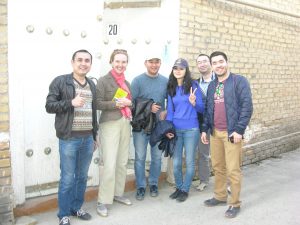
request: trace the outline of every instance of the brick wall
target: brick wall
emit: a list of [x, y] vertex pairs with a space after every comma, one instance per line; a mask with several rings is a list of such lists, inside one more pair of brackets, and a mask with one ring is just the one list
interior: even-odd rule
[[11, 164], [9, 144], [9, 116], [8, 93], [8, 78], [7, 55], [7, 0], [0, 0], [0, 66], [0, 130], [0, 225], [13, 224], [14, 220], [13, 215], [13, 196], [11, 176]]
[[250, 1], [248, 0], [248, 2], [251, 2], [264, 5], [277, 9], [285, 11], [292, 13], [299, 14], [300, 10], [300, 2], [297, 0], [284, 0], [286, 1], [280, 0], [252, 0]]
[[[246, 133], [246, 144], [244, 148], [244, 164], [248, 164], [288, 151], [298, 148], [300, 144], [300, 97], [299, 93], [300, 87], [300, 65], [299, 61], [300, 49], [300, 27], [299, 18], [289, 16], [226, 1], [210, 0], [181, 0], [179, 55], [188, 59], [195, 76], [197, 72], [195, 60], [200, 52], [209, 54], [217, 49], [226, 52], [229, 58], [229, 64], [232, 72], [243, 74], [247, 77], [251, 84], [254, 107], [254, 113], [249, 128]], [[300, 15], [300, 0], [277, 0], [275, 1], [250, 1], [281, 10]]]

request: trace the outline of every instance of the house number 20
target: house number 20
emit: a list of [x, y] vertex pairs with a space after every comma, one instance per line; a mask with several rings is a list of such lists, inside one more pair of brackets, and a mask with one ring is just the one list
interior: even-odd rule
[[118, 25], [116, 24], [110, 24], [108, 28], [110, 28], [108, 30], [108, 34], [111, 35], [118, 35]]

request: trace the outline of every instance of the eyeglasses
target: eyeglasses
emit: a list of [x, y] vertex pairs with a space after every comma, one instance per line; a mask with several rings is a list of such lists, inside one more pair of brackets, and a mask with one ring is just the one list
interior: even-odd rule
[[217, 87], [216, 90], [216, 94], [219, 98], [221, 95], [221, 91], [223, 88], [223, 83], [220, 82]]
[[209, 62], [208, 60], [204, 60], [200, 61], [197, 61], [197, 64], [205, 64]]

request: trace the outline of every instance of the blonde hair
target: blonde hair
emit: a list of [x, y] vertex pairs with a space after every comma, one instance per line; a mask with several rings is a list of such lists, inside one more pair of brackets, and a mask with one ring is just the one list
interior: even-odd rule
[[123, 54], [126, 55], [127, 59], [127, 63], [128, 61], [128, 57], [129, 59], [128, 55], [127, 50], [121, 49], [115, 49], [112, 53], [110, 57], [110, 59], [109, 63], [112, 63], [114, 59], [115, 55], [119, 54]]

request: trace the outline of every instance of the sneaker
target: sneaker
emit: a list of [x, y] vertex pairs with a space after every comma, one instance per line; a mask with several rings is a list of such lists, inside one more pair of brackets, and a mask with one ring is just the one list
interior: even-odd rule
[[108, 215], [108, 211], [106, 205], [101, 203], [98, 203], [97, 206], [97, 212], [100, 216], [105, 217], [109, 216]]
[[221, 201], [214, 198], [210, 198], [212, 199], [207, 199], [209, 200], [204, 201], [204, 204], [209, 207], [211, 207], [219, 205], [226, 205], [227, 202], [225, 201]]
[[72, 214], [71, 212], [72, 216], [76, 216], [78, 218], [82, 220], [89, 220], [93, 217], [88, 213], [86, 212], [82, 209], [81, 209], [76, 212], [72, 212]]
[[70, 225], [70, 218], [66, 216], [64, 217], [61, 219], [60, 218], [59, 225]]
[[225, 213], [225, 217], [229, 218], [233, 218], [237, 216], [237, 215], [240, 211], [240, 207], [236, 207], [230, 206], [229, 207]]
[[132, 205], [131, 201], [127, 198], [126, 198], [123, 196], [114, 196], [114, 201], [118, 202], [122, 204], [128, 205]]
[[144, 200], [145, 192], [145, 188], [141, 187], [142, 188], [138, 188], [136, 195], [136, 199], [142, 201], [140, 200]]
[[196, 188], [197, 190], [201, 192], [205, 190], [204, 189], [208, 186], [206, 185], [208, 184], [204, 183], [201, 182]]
[[159, 193], [158, 194], [158, 189], [157, 185], [150, 185], [150, 196], [153, 197], [157, 197]]
[[176, 199], [181, 191], [179, 191], [181, 190], [176, 188], [175, 192], [170, 195], [169, 197], [172, 199]]
[[188, 195], [188, 192], [182, 191], [181, 190], [176, 199], [177, 202], [183, 202], [187, 199]]

